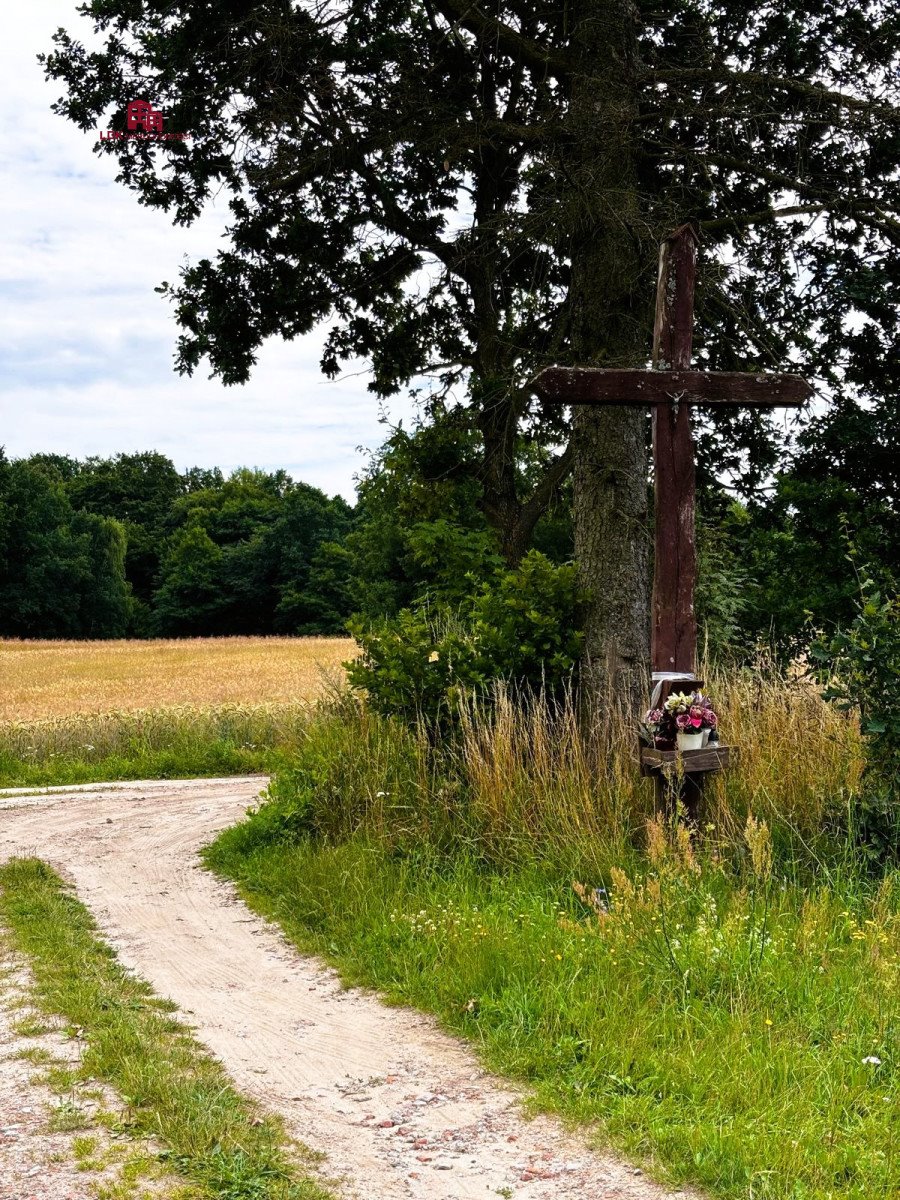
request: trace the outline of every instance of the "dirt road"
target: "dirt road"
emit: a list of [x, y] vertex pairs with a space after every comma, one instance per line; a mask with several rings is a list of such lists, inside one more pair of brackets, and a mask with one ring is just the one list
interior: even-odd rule
[[593, 1152], [550, 1119], [525, 1120], [515, 1092], [484, 1072], [470, 1051], [422, 1015], [382, 1005], [372, 994], [342, 989], [331, 971], [315, 960], [297, 956], [274, 929], [250, 913], [230, 889], [200, 868], [195, 852], [220, 829], [238, 820], [264, 781], [248, 778], [114, 785], [35, 796], [0, 794], [0, 856], [38, 854], [69, 876], [124, 962], [179, 1005], [201, 1040], [221, 1059], [238, 1087], [283, 1115], [294, 1136], [328, 1156], [322, 1171], [339, 1182], [342, 1195], [355, 1200], [473, 1200], [500, 1195], [542, 1200], [580, 1196], [600, 1200], [661, 1200], [665, 1193], [626, 1165]]

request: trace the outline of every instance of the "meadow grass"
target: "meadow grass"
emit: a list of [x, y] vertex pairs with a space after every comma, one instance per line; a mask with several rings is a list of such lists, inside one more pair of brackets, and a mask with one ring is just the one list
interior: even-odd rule
[[142, 778], [166, 778], [267, 772], [282, 764], [301, 738], [312, 705], [331, 687], [340, 663], [353, 656], [354, 642], [341, 638], [244, 638], [103, 642], [0, 642], [0, 786], [40, 786]]
[[34, 982], [33, 1002], [48, 1015], [61, 1016], [86, 1043], [77, 1078], [105, 1081], [116, 1090], [126, 1106], [129, 1129], [164, 1143], [163, 1158], [196, 1187], [195, 1195], [213, 1200], [328, 1200], [328, 1192], [295, 1162], [282, 1126], [235, 1091], [222, 1067], [195, 1041], [185, 1025], [171, 1017], [172, 1005], [156, 997], [147, 983], [123, 969], [107, 944], [100, 939], [90, 914], [60, 878], [40, 860], [18, 859], [0, 867], [0, 914], [15, 949], [27, 957]]
[[216, 776], [268, 772], [285, 763], [301, 741], [310, 716], [310, 703], [205, 707], [180, 706], [168, 709], [81, 714], [33, 721], [0, 723], [0, 786], [32, 787], [132, 779]]
[[491, 1067], [527, 1083], [534, 1105], [589, 1124], [598, 1137], [674, 1182], [694, 1182], [718, 1197], [793, 1200], [893, 1196], [900, 1192], [900, 1163], [893, 1134], [900, 1111], [900, 877], [869, 878], [852, 845], [852, 813], [863, 755], [857, 724], [832, 711], [805, 682], [736, 675], [714, 687], [727, 741], [742, 745], [742, 766], [713, 787], [702, 828], [692, 833], [654, 819], [652, 785], [636, 776], [634, 732], [624, 723], [602, 741], [583, 737], [572, 705], [513, 704], [506, 695], [469, 713], [454, 737], [437, 742], [424, 730], [409, 730], [352, 702], [314, 717], [292, 765], [271, 783], [268, 802], [206, 850], [207, 865], [236, 881], [250, 905], [278, 921], [298, 946], [326, 955], [346, 978], [437, 1014], [447, 1026], [472, 1039]]
[[422, 852], [399, 858], [359, 837], [337, 846], [308, 839], [238, 848], [226, 835], [207, 853], [210, 866], [236, 880], [251, 907], [276, 920], [299, 948], [324, 955], [349, 983], [373, 986], [389, 998], [436, 1014], [446, 1027], [470, 1039], [489, 1067], [525, 1083], [534, 1107], [589, 1124], [597, 1144], [612, 1146], [672, 1183], [696, 1183], [716, 1197], [776, 1200], [868, 1199], [900, 1195], [900, 1160], [895, 1132], [900, 1115], [900, 932], [897, 876], [877, 888], [850, 884], [816, 891], [748, 869], [736, 876], [706, 854], [681, 857], [674, 846], [653, 864], [574, 881], [537, 863], [493, 870], [462, 855], [451, 859]]
[[[270, 793], [290, 808], [300, 806], [310, 829], [334, 840], [345, 840], [359, 831], [393, 849], [414, 848], [421, 843], [466, 850], [488, 862], [502, 863], [539, 854], [554, 864], [602, 863], [619, 857], [653, 813], [653, 785], [638, 774], [636, 724], [616, 712], [593, 737], [571, 696], [557, 705], [539, 697], [517, 701], [501, 687], [490, 703], [472, 705], [455, 733], [441, 737], [379, 716], [351, 697], [321, 705], [311, 716], [290, 767], [279, 772]], [[720, 840], [740, 842], [748, 812], [767, 820], [778, 844], [815, 862], [832, 832], [842, 845], [863, 768], [863, 745], [857, 721], [833, 709], [807, 681], [748, 671], [711, 675], [710, 688], [722, 721], [723, 741], [740, 747], [739, 767], [709, 780], [705, 819]]]

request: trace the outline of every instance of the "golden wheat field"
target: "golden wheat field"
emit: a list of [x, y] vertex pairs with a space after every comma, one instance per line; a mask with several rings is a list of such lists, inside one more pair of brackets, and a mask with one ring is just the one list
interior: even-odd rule
[[0, 721], [37, 721], [75, 715], [195, 706], [293, 704], [317, 699], [329, 677], [339, 676], [342, 663], [354, 655], [354, 642], [348, 638], [293, 638], [235, 637], [215, 639], [177, 639], [106, 641], [0, 641]]

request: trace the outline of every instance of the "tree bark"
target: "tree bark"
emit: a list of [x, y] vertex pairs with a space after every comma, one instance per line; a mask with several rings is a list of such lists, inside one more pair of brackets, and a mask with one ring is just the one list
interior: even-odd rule
[[[637, 14], [630, 0], [579, 0], [571, 43], [582, 65], [573, 82], [571, 108], [575, 161], [570, 163], [574, 199], [571, 294], [573, 361], [582, 365], [631, 367], [643, 364], [648, 356], [655, 259], [653, 236], [643, 223], [632, 129], [637, 113]], [[651, 535], [648, 513], [647, 413], [643, 408], [573, 407], [575, 459], [575, 546], [581, 587], [586, 596], [582, 611], [584, 635], [582, 687], [590, 709], [614, 699], [633, 715], [645, 702], [649, 656], [649, 557]]]

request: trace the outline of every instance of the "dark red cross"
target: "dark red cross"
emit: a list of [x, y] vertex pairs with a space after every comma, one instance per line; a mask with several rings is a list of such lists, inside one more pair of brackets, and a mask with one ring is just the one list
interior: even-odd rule
[[799, 375], [693, 371], [690, 366], [698, 240], [691, 225], [677, 228], [661, 245], [654, 331], [652, 370], [548, 367], [537, 378], [534, 389], [542, 396], [568, 405], [652, 405], [653, 458], [655, 489], [655, 551], [651, 644], [652, 672], [694, 676], [697, 638], [694, 599], [696, 576], [695, 517], [695, 473], [690, 414], [691, 405], [775, 407], [802, 405], [812, 394], [812, 388]]

